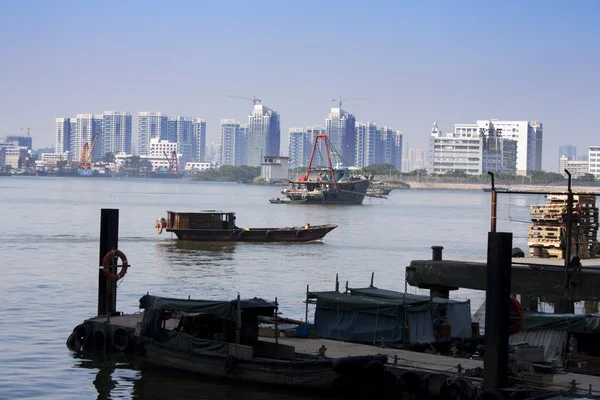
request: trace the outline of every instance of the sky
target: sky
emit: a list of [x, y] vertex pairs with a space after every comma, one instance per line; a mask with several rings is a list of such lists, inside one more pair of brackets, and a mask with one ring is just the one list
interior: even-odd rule
[[20, 128], [30, 125], [35, 149], [54, 145], [54, 118], [107, 111], [131, 111], [134, 117], [133, 136], [137, 137], [137, 112], [158, 110], [173, 116], [201, 117], [207, 120], [207, 142], [218, 142], [220, 119], [233, 118], [246, 122], [252, 102], [227, 96], [256, 97], [281, 115], [282, 154], [287, 154], [289, 128], [323, 124], [335, 98], [342, 96], [344, 109], [354, 114], [357, 121], [374, 123], [403, 131], [405, 147], [426, 149], [434, 120], [444, 132], [452, 132], [454, 123], [475, 123], [477, 119], [540, 120], [544, 126], [543, 169], [557, 171], [559, 145], [572, 144], [587, 154], [587, 146], [600, 144], [600, 136], [589, 120], [600, 110], [600, 42], [600, 1], [507, 1], [415, 0], [358, 2], [342, 1], [123, 1], [28, 1], [0, 1], [0, 137], [24, 132]]

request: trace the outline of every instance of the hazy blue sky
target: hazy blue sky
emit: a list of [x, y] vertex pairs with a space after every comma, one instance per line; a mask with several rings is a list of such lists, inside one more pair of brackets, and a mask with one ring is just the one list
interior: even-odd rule
[[[437, 120], [443, 132], [452, 131], [454, 123], [472, 123], [478, 119], [541, 120], [544, 125], [544, 169], [557, 170], [558, 146], [570, 142], [586, 153], [588, 144], [600, 145], [600, 135], [591, 118], [599, 112], [600, 1], [375, 1], [353, 4], [349, 1], [69, 1], [1, 1], [0, 5], [0, 136], [15, 134], [30, 123], [35, 148], [54, 144], [54, 118], [82, 113], [100, 113], [105, 110], [128, 110], [134, 114], [134, 138], [137, 134], [137, 111], [162, 111], [170, 114], [206, 118], [209, 142], [218, 140], [220, 118], [236, 118], [245, 122], [252, 103], [225, 97], [229, 95], [256, 96], [281, 114], [282, 154], [286, 154], [289, 127], [323, 124], [335, 96], [348, 98], [343, 107], [356, 115], [357, 121], [370, 121], [402, 130], [407, 147], [425, 148], [432, 123]], [[371, 100], [349, 100], [357, 96]]]

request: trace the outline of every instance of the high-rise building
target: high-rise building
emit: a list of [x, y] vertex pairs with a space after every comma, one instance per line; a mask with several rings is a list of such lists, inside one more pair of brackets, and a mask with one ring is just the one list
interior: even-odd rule
[[93, 124], [94, 128], [93, 130], [92, 141], [89, 145], [94, 146], [92, 150], [92, 161], [97, 161], [102, 159], [106, 153], [111, 153], [110, 140], [106, 138], [105, 132], [103, 128], [103, 115], [93, 115]]
[[398, 171], [402, 171], [403, 155], [403, 136], [402, 132], [397, 130], [395, 131], [389, 127], [383, 127], [378, 130], [378, 140], [379, 146], [376, 151], [375, 164], [388, 164], [393, 166]]
[[206, 146], [206, 161], [217, 165], [220, 164], [220, 158], [221, 156], [220, 151], [220, 147], [218, 143], [211, 142], [211, 143]]
[[426, 169], [427, 167], [427, 152], [422, 149], [414, 149], [412, 148], [408, 150], [407, 159], [408, 159], [406, 172], [410, 172], [415, 170]]
[[158, 139], [167, 140], [167, 127], [168, 117], [166, 114], [159, 112], [138, 112], [138, 155], [149, 155], [149, 144], [151, 139]]
[[248, 118], [247, 132], [246, 137], [246, 147], [247, 151], [246, 162], [248, 166], [260, 166], [263, 161], [264, 156], [279, 156], [280, 148], [280, 119], [278, 113], [261, 104], [255, 104], [251, 113]]
[[220, 145], [221, 157], [221, 165], [230, 165], [237, 166], [246, 165], [245, 160], [245, 156], [246, 152], [244, 140], [245, 132], [245, 127], [241, 127], [239, 123], [234, 119], [222, 119], [221, 122]]
[[571, 159], [565, 156], [559, 157], [559, 171], [566, 179], [568, 176], [565, 170], [568, 170], [572, 177], [573, 178], [579, 178], [584, 176], [589, 173], [589, 165], [588, 161], [578, 161], [573, 158]]
[[[194, 151], [196, 144], [194, 137], [194, 131], [193, 118], [187, 117], [181, 117], [179, 116], [171, 119], [175, 121], [176, 139], [174, 142], [178, 143], [179, 147], [179, 152], [182, 156], [182, 163], [184, 164], [188, 162], [194, 161]], [[169, 142], [173, 142], [170, 138]]]
[[376, 154], [379, 143], [378, 130], [376, 124], [370, 122], [364, 123], [356, 122], [355, 127], [356, 132], [355, 135], [356, 140], [355, 149], [355, 156], [353, 157], [354, 163], [350, 164], [361, 168], [369, 165], [376, 164]]
[[70, 118], [55, 118], [55, 154], [63, 154], [70, 150], [71, 127]]
[[96, 126], [94, 122], [94, 115], [90, 114], [76, 114], [76, 131], [74, 135], [71, 131], [70, 156], [72, 162], [78, 162], [86, 141], [91, 147], [93, 139], [97, 132]]
[[307, 134], [305, 128], [289, 128], [289, 145], [288, 149], [289, 163], [290, 168], [294, 169], [300, 167], [304, 167], [304, 150], [306, 139]]
[[340, 107], [338, 108], [331, 108], [331, 111], [326, 119], [325, 124], [326, 134], [333, 149], [330, 149], [332, 153], [335, 152], [341, 156], [345, 163], [350, 166], [356, 164], [356, 134], [355, 119], [354, 115], [348, 113]]
[[16, 147], [19, 147], [24, 148], [28, 150], [32, 150], [32, 137], [30, 136], [24, 136], [8, 135], [5, 139], [6, 144], [7, 143], [14, 143]]
[[176, 143], [177, 141], [177, 118], [175, 117], [168, 117], [167, 124], [167, 129], [166, 136], [161, 138], [162, 140], [166, 140], [172, 143]]
[[123, 152], [127, 154], [131, 154], [132, 146], [132, 116], [130, 112], [122, 111], [105, 111], [102, 116], [102, 129], [103, 135], [102, 140], [104, 149], [101, 157], [108, 153], [116, 154], [117, 153]]
[[520, 175], [526, 175], [531, 172], [541, 170], [542, 155], [543, 133], [542, 123], [538, 121], [529, 122], [527, 121], [503, 121], [495, 119], [489, 120], [478, 120], [476, 124], [455, 124], [455, 132], [458, 136], [476, 133], [483, 135], [490, 135], [515, 140], [517, 143], [517, 158], [516, 173]]
[[566, 157], [568, 161], [569, 160], [576, 160], [577, 152], [577, 147], [572, 145], [569, 144], [565, 145], [559, 146], [559, 158], [564, 157]]
[[203, 162], [207, 161], [206, 158], [206, 120], [199, 118], [195, 118], [193, 121], [193, 137], [194, 141], [193, 158], [194, 161]]

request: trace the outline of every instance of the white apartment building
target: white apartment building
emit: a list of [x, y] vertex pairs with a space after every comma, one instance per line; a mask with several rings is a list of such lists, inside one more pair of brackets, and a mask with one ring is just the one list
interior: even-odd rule
[[232, 165], [236, 166], [245, 165], [245, 156], [242, 161], [242, 156], [245, 155], [245, 147], [244, 143], [245, 135], [243, 135], [240, 124], [234, 119], [221, 119], [220, 139], [221, 165]]
[[107, 153], [111, 153], [115, 154], [119, 152], [124, 152], [131, 155], [132, 149], [132, 116], [130, 112], [124, 111], [104, 111], [102, 118], [102, 127], [103, 137], [102, 139], [104, 150], [98, 157], [102, 157]]
[[588, 163], [589, 161], [588, 173], [594, 175], [596, 179], [600, 179], [600, 146], [588, 146]]
[[289, 128], [289, 144], [288, 149], [289, 163], [290, 167], [294, 169], [300, 167], [304, 167], [304, 150], [306, 139], [307, 134], [305, 128]]
[[[347, 165], [351, 166], [355, 164], [356, 148], [356, 128], [355, 117], [342, 109], [340, 104], [340, 108], [331, 108], [331, 111], [327, 117], [325, 123], [326, 134], [333, 148], [329, 150], [333, 155], [339, 154]], [[336, 154], [332, 153], [337, 152]]]
[[189, 162], [185, 164], [185, 171], [190, 172], [195, 172], [208, 170], [213, 168], [213, 165], [209, 162]]
[[356, 135], [355, 133], [356, 142], [355, 149], [354, 164], [350, 164], [361, 168], [369, 165], [376, 164], [376, 158], [377, 148], [380, 141], [377, 125], [375, 123], [367, 122], [366, 123], [356, 122], [355, 127]]
[[193, 151], [193, 160], [200, 162], [206, 162], [206, 120], [199, 118], [194, 118], [193, 121], [193, 133], [195, 144]]
[[529, 122], [527, 121], [506, 121], [494, 119], [488, 120], [478, 120], [476, 124], [455, 124], [455, 134], [460, 136], [477, 134], [500, 137], [515, 140], [517, 148], [516, 165], [516, 173], [519, 175], [526, 175], [532, 171], [538, 171], [542, 170], [542, 155], [543, 133], [542, 123], [538, 121]]
[[495, 132], [489, 133], [480, 133], [478, 126], [460, 124], [455, 126], [455, 133], [443, 134], [435, 122], [430, 137], [428, 157], [429, 161], [427, 171], [431, 174], [442, 174], [453, 171], [462, 171], [470, 175], [480, 175], [487, 172], [493, 172], [514, 174], [516, 169], [517, 151], [517, 142], [512, 139], [496, 136]]
[[148, 155], [149, 153], [150, 139], [160, 139], [167, 140], [168, 115], [161, 112], [138, 112], [138, 155]]
[[71, 127], [70, 118], [55, 118], [55, 151], [58, 155], [69, 151], [70, 149]]
[[280, 119], [278, 113], [261, 104], [255, 104], [251, 113], [248, 117], [248, 122], [246, 136], [246, 165], [253, 166], [260, 166], [265, 156], [279, 156], [280, 150]]
[[559, 160], [559, 171], [565, 178], [567, 175], [564, 171], [566, 168], [571, 174], [572, 178], [576, 178], [581, 177], [589, 173], [589, 165], [588, 161], [579, 161], [575, 160], [570, 157], [566, 156], [561, 156]]

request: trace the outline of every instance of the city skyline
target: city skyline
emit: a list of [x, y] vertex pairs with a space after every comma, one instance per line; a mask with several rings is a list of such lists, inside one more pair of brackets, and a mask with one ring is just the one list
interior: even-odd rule
[[[50, 147], [54, 142], [54, 117], [72, 114], [72, 110], [130, 110], [134, 113], [133, 132], [137, 132], [137, 111], [160, 110], [171, 115], [201, 115], [207, 122], [207, 141], [218, 141], [220, 119], [231, 118], [244, 122], [252, 103], [226, 97], [231, 95], [260, 98], [281, 115], [281, 132], [287, 132], [291, 127], [322, 123], [322, 116], [332, 105], [332, 99], [343, 96], [345, 110], [359, 118], [399, 128], [414, 147], [426, 148], [432, 121], [469, 121], [488, 118], [543, 121], [546, 128], [542, 169], [556, 170], [556, 148], [567, 139], [578, 149], [597, 144], [587, 122], [599, 107], [600, 82], [596, 77], [600, 55], [597, 40], [600, 30], [594, 18], [600, 11], [600, 3], [586, 0], [574, 3], [540, 2], [475, 3], [463, 1], [448, 3], [410, 3], [383, 1], [376, 5], [310, 2], [258, 8], [248, 1], [229, 4], [202, 4], [183, 0], [178, 7], [151, 1], [141, 9], [134, 4], [120, 4], [116, 15], [111, 2], [75, 4], [60, 1], [36, 3], [34, 8], [18, 2], [3, 4], [0, 26], [7, 40], [0, 41], [0, 49], [7, 62], [0, 65], [0, 86], [7, 95], [0, 98], [0, 136], [19, 134], [28, 124], [38, 147]], [[110, 59], [96, 49], [112, 42]], [[332, 57], [333, 51], [339, 54], [362, 54], [351, 63], [348, 57]], [[169, 57], [155, 57], [156, 48], [169, 48]], [[75, 49], [80, 54], [65, 63], [65, 52]], [[295, 23], [303, 23], [302, 33], [290, 28]], [[287, 149], [287, 135], [282, 136], [281, 150]], [[198, 15], [203, 15], [203, 24], [194, 23]], [[257, 52], [254, 43], [261, 43], [262, 52]], [[233, 23], [223, 30], [225, 20]]]

